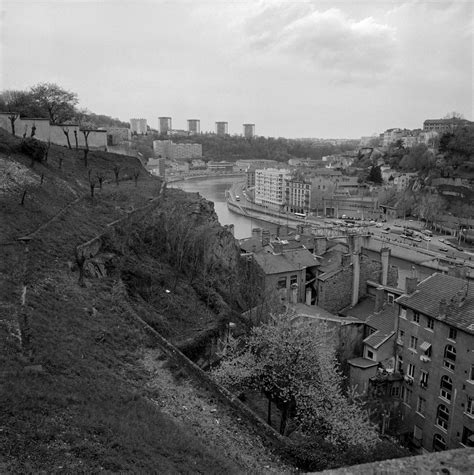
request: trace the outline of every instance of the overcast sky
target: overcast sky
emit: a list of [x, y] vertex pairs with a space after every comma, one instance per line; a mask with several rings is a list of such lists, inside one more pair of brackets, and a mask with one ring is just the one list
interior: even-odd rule
[[468, 119], [473, 120], [473, 54], [474, 10], [472, 1], [374, 1], [256, 1], [192, 0], [186, 1], [126, 0], [57, 0], [0, 0], [1, 12], [0, 89], [26, 89], [39, 82], [55, 82], [79, 95], [81, 107], [128, 121], [131, 117], [144, 117], [153, 128], [157, 128], [158, 116], [172, 116], [174, 128], [186, 128], [188, 118], [201, 119], [201, 131], [214, 130], [215, 121], [229, 121], [229, 133], [242, 133], [242, 123], [255, 123], [257, 135], [293, 137], [358, 137], [380, 132], [391, 127], [421, 128], [424, 118], [440, 118], [450, 111], [460, 112]]

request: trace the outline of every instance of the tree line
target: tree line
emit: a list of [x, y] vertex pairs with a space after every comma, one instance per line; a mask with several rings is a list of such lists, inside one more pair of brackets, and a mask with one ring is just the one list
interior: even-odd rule
[[59, 125], [76, 123], [87, 128], [110, 127], [129, 127], [129, 124], [118, 119], [110, 117], [106, 115], [96, 114], [86, 109], [80, 109], [78, 106], [79, 101], [77, 93], [69, 91], [54, 83], [48, 83], [44, 82], [36, 85], [27, 90], [4, 90], [0, 92], [0, 111], [15, 113], [24, 118], [44, 118], [49, 119], [52, 124]]

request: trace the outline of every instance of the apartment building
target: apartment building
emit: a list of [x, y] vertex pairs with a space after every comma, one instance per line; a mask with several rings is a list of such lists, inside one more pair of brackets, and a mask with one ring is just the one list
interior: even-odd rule
[[155, 157], [159, 157], [166, 158], [174, 160], [186, 159], [191, 158], [198, 158], [202, 157], [202, 145], [195, 143], [180, 143], [178, 144], [174, 143], [170, 140], [157, 140], [153, 142], [153, 148]]
[[426, 132], [430, 131], [434, 131], [442, 134], [446, 132], [451, 132], [458, 127], [460, 127], [468, 125], [472, 125], [474, 123], [465, 119], [455, 118], [449, 118], [447, 119], [428, 119], [423, 122], [423, 130]]
[[130, 119], [130, 130], [132, 134], [135, 133], [139, 135], [146, 135], [147, 133], [147, 120], [142, 118], [138, 119]]
[[294, 213], [309, 213], [311, 202], [311, 182], [294, 179], [286, 179], [285, 196], [286, 211]]
[[223, 121], [219, 121], [215, 123], [216, 129], [216, 134], [220, 136], [223, 136], [228, 134], [228, 122]]
[[474, 285], [465, 279], [443, 274], [434, 274], [420, 283], [414, 278], [407, 282], [407, 293], [396, 299], [399, 309], [397, 321], [396, 369], [404, 375], [404, 383], [400, 395], [402, 403], [405, 426], [411, 429], [413, 443], [425, 451], [436, 451], [461, 447], [474, 447]]
[[254, 137], [255, 133], [255, 124], [243, 124], [243, 134], [245, 138], [250, 138]]
[[285, 169], [268, 168], [268, 169], [255, 170], [255, 203], [273, 209], [279, 209], [285, 204], [286, 190], [286, 182], [290, 177], [290, 171]]

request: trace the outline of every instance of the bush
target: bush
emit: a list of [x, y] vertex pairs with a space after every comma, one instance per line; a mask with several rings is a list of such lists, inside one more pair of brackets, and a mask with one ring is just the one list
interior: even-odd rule
[[21, 149], [21, 152], [28, 156], [34, 161], [39, 162], [43, 161], [47, 151], [47, 146], [43, 143], [33, 138], [27, 138], [22, 141], [20, 149]]

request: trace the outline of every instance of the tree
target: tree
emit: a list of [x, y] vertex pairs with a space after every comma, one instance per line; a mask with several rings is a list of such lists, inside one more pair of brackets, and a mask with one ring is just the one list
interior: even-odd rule
[[442, 118], [445, 119], [456, 119], [460, 120], [464, 119], [463, 113], [462, 115], [461, 113], [454, 111], [448, 113]]
[[219, 367], [213, 370], [213, 376], [231, 390], [244, 391], [248, 389], [258, 390], [279, 407], [281, 419], [280, 433], [284, 435], [288, 433], [288, 423], [291, 422], [306, 435], [317, 434], [336, 445], [346, 447], [357, 446], [369, 449], [379, 440], [374, 426], [369, 422], [367, 414], [361, 409], [357, 402], [349, 400], [342, 392], [342, 377], [336, 360], [335, 351], [331, 336], [325, 325], [298, 321], [291, 315], [285, 314], [274, 317], [269, 323], [253, 328], [244, 348], [240, 349], [238, 345], [233, 345]]
[[62, 128], [62, 130], [66, 137], [69, 150], [70, 149], [72, 149], [70, 140], [69, 135], [69, 127], [66, 125], [65, 124]]
[[59, 124], [64, 122], [73, 118], [75, 114], [75, 107], [78, 102], [78, 98], [77, 94], [66, 90], [53, 83], [41, 83], [31, 88], [31, 93], [36, 105], [42, 109], [52, 124]]
[[367, 181], [373, 182], [375, 184], [381, 184], [383, 181], [381, 173], [381, 169], [380, 166], [372, 166], [370, 170], [369, 174], [367, 178]]

